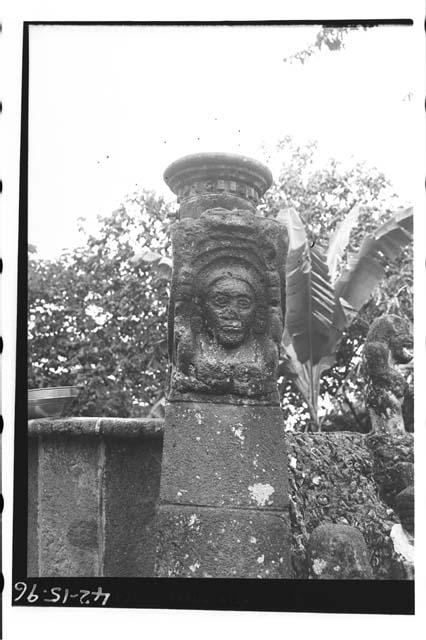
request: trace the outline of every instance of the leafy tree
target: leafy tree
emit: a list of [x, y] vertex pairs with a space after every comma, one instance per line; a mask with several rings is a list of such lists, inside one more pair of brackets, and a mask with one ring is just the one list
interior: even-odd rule
[[29, 258], [29, 328], [28, 345], [29, 387], [77, 385], [80, 391], [73, 415], [137, 416], [145, 414], [150, 406], [162, 396], [167, 365], [166, 348], [166, 310], [168, 290], [166, 281], [153, 283], [153, 275], [150, 268], [132, 259], [141, 246], [147, 245], [166, 255], [169, 248], [168, 219], [172, 212], [162, 199], [149, 192], [130, 195], [120, 207], [109, 216], [99, 219], [98, 235], [85, 235], [85, 245], [67, 252], [56, 260], [41, 260], [33, 251]]

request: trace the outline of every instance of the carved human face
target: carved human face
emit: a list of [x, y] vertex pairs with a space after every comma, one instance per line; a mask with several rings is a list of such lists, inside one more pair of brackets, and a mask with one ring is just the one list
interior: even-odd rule
[[230, 348], [240, 346], [245, 340], [254, 321], [256, 307], [254, 294], [249, 284], [242, 280], [230, 277], [223, 277], [209, 286], [203, 302], [203, 314], [208, 326], [217, 340], [222, 346]]

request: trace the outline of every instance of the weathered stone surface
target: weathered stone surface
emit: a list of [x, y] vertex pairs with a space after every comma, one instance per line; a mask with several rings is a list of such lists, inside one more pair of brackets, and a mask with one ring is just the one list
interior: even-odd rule
[[399, 485], [404, 488], [414, 484], [414, 463], [406, 461], [395, 462], [394, 468], [395, 476], [398, 481]]
[[306, 550], [310, 534], [318, 526], [325, 523], [345, 524], [355, 526], [363, 535], [368, 548], [375, 579], [400, 579], [393, 572], [394, 549], [390, 534], [392, 528], [398, 521], [396, 514], [380, 499], [374, 475], [374, 459], [363, 434], [341, 432], [329, 434], [286, 433], [286, 444], [288, 449], [290, 496], [290, 510], [292, 533], [293, 578], [305, 579], [309, 577]]
[[157, 421], [146, 430], [146, 421], [107, 420], [107, 437], [101, 435], [100, 420], [69, 419], [50, 421], [38, 420], [29, 442], [29, 465], [28, 576], [123, 576], [148, 577], [154, 574], [155, 548], [154, 521], [159, 492], [162, 440], [162, 421]]
[[166, 170], [164, 174], [164, 180], [176, 195], [180, 205], [179, 214], [181, 219], [186, 217], [198, 218], [203, 211], [218, 207], [223, 207], [229, 209], [242, 209], [254, 211], [261, 197], [272, 184], [272, 175], [268, 168], [251, 158], [223, 153], [201, 153], [183, 157], [172, 163]]
[[156, 418], [113, 418], [72, 417], [68, 418], [55, 419], [51, 418], [28, 420], [28, 434], [30, 438], [38, 436], [52, 436], [59, 435], [82, 436], [100, 436], [133, 438], [153, 438], [157, 437], [162, 438], [163, 432], [163, 420]]
[[372, 433], [367, 436], [365, 442], [372, 454], [373, 458], [373, 472], [380, 496], [385, 503], [394, 509], [396, 495], [414, 481], [414, 439], [413, 434], [404, 433], [392, 434], [383, 433], [379, 434]]
[[161, 498], [162, 502], [192, 505], [228, 506], [250, 508], [285, 509], [288, 505], [288, 488], [286, 472], [283, 463], [285, 459], [285, 448], [281, 408], [276, 407], [223, 405], [207, 403], [174, 402], [167, 405], [166, 414], [167, 427], [164, 441]]
[[286, 578], [290, 573], [288, 549], [290, 545], [290, 533], [288, 520], [283, 513], [270, 511], [194, 507], [168, 505], [161, 509], [160, 514], [156, 574], [160, 577], [249, 578]]
[[369, 562], [367, 548], [363, 536], [355, 527], [339, 524], [324, 524], [317, 527], [311, 534], [308, 545], [308, 557], [310, 577], [314, 579], [335, 580], [372, 579], [373, 573]]
[[[413, 356], [412, 352], [413, 346], [413, 338], [409, 322], [403, 318], [394, 314], [388, 314], [380, 317], [373, 321], [367, 335], [367, 343], [383, 344], [389, 349], [392, 360], [391, 363], [404, 364], [411, 361]], [[374, 369], [374, 363], [372, 365]]]
[[154, 528], [160, 481], [161, 459], [161, 442], [157, 439], [107, 438], [105, 448], [105, 468], [103, 485], [104, 499], [104, 536], [105, 540], [104, 565], [104, 576], [125, 577], [129, 576], [148, 577], [154, 575], [155, 545], [155, 532]]
[[40, 438], [39, 449], [39, 494], [38, 517], [39, 543], [39, 575], [44, 577], [88, 575], [95, 576], [102, 574], [102, 549], [98, 542], [99, 534], [99, 467], [101, 463], [101, 455], [96, 438], [77, 438], [66, 436], [44, 439]]
[[88, 549], [97, 550], [98, 546], [98, 523], [96, 518], [92, 520], [74, 520], [69, 527], [67, 533], [67, 538], [70, 544], [81, 549]]
[[27, 540], [27, 570], [28, 576], [39, 576], [38, 555], [39, 534], [38, 519], [38, 504], [39, 500], [38, 496], [39, 486], [38, 459], [38, 450], [39, 446], [38, 439], [34, 438], [29, 440], [28, 447], [28, 517]]
[[405, 429], [407, 432], [414, 433], [414, 384], [412, 379], [408, 384], [404, 397], [402, 407], [402, 411]]
[[373, 432], [378, 433], [397, 433], [405, 431], [402, 409], [402, 405], [407, 389], [407, 384], [404, 378], [394, 365], [409, 362], [412, 358], [413, 340], [408, 322], [395, 315], [385, 315], [375, 320], [371, 326], [367, 336], [363, 354], [363, 368], [367, 385], [366, 390], [366, 402], [370, 415]]

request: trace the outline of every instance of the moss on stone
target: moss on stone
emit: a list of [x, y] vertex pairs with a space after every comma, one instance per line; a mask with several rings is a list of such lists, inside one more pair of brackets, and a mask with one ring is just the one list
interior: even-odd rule
[[395, 499], [397, 494], [414, 481], [413, 475], [414, 471], [414, 435], [409, 433], [387, 434], [382, 433], [380, 434], [373, 433], [366, 436], [365, 443], [372, 456], [373, 462], [373, 476], [377, 486], [379, 495], [383, 501], [393, 508], [395, 504]]
[[[387, 579], [398, 578], [394, 574], [394, 552], [390, 532], [398, 519], [394, 511], [381, 500], [376, 482], [376, 457], [364, 434], [343, 432], [307, 434], [294, 432], [287, 434], [291, 502], [292, 550], [294, 578], [308, 579], [307, 554], [306, 550], [309, 536], [318, 525], [326, 523], [346, 524], [356, 527], [362, 534], [366, 542], [375, 579]], [[398, 460], [409, 457], [408, 448], [399, 454], [393, 449], [393, 454]], [[389, 441], [386, 455], [390, 454], [392, 445]]]

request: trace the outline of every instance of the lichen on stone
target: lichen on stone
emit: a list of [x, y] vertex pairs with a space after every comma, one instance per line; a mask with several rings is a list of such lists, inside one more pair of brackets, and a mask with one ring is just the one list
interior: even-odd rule
[[276, 491], [270, 484], [260, 483], [256, 483], [248, 487], [250, 494], [252, 500], [260, 507], [262, 507], [269, 503], [272, 495]]
[[[380, 497], [375, 471], [376, 458], [364, 434], [345, 432], [312, 434], [295, 432], [286, 434], [288, 454], [288, 468], [290, 491], [290, 514], [292, 534], [292, 552], [293, 578], [307, 579], [309, 575], [307, 556], [307, 546], [310, 534], [319, 525], [325, 523], [346, 524], [356, 527], [364, 537], [375, 579], [397, 579], [401, 577], [394, 574], [394, 550], [390, 534], [393, 525], [398, 523], [398, 517]], [[407, 442], [402, 438], [407, 450], [398, 459], [409, 457]], [[321, 477], [321, 483], [317, 485], [312, 480], [317, 476]], [[297, 457], [297, 468], [290, 463], [293, 457]], [[412, 440], [412, 435], [404, 434]]]

